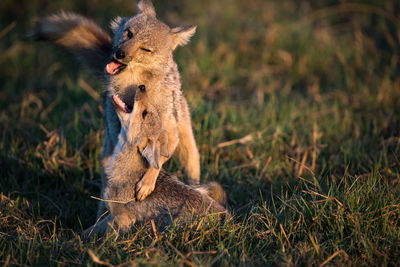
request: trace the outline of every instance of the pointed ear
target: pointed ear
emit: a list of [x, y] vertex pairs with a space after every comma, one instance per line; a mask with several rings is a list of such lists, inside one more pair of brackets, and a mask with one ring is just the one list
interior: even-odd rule
[[168, 144], [168, 136], [166, 130], [162, 131], [159, 137], [160, 147], [160, 155], [165, 157], [167, 158], [169, 157]]
[[117, 16], [119, 17], [115, 17], [110, 23], [110, 27], [114, 34], [116, 34], [118, 31], [125, 23], [128, 19], [128, 18]]
[[172, 28], [170, 32], [173, 40], [172, 47], [173, 51], [178, 45], [182, 46], [185, 45], [189, 42], [191, 37], [193, 36], [196, 31], [197, 26], [195, 25], [190, 26], [178, 27]]
[[154, 17], [156, 17], [156, 14], [155, 9], [153, 5], [151, 0], [142, 0], [138, 3], [137, 7], [138, 9], [138, 13], [145, 14]]
[[155, 142], [151, 140], [150, 139], [147, 145], [143, 150], [141, 153], [144, 158], [148, 161], [148, 163], [156, 169], [158, 170], [159, 168], [160, 150], [160, 146], [159, 142]]

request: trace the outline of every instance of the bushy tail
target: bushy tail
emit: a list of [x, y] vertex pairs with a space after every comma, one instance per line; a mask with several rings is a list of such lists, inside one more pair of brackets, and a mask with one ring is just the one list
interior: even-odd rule
[[51, 41], [63, 47], [77, 55], [81, 61], [97, 73], [103, 73], [106, 64], [110, 57], [113, 45], [113, 41], [109, 34], [101, 28], [93, 21], [79, 15], [72, 13], [61, 12], [41, 19], [36, 25], [36, 26], [29, 36], [37, 40]]
[[209, 182], [209, 183], [197, 186], [196, 190], [200, 191], [202, 194], [206, 194], [223, 206], [226, 206], [227, 202], [227, 196], [225, 191], [219, 183], [215, 182]]

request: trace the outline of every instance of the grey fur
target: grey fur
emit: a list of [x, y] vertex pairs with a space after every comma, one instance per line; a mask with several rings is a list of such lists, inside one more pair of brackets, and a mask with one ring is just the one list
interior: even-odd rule
[[78, 56], [80, 60], [93, 70], [97, 74], [103, 74], [105, 65], [109, 60], [113, 45], [113, 41], [109, 34], [102, 29], [93, 21], [77, 14], [66, 12], [60, 12], [60, 13], [49, 16], [38, 21], [34, 30], [28, 35], [37, 40], [44, 40], [51, 41], [68, 49]]
[[[108, 179], [104, 195], [111, 214], [98, 224], [87, 230], [86, 234], [93, 233], [103, 233], [110, 227], [123, 231], [129, 230], [134, 223], [144, 223], [150, 220], [154, 220], [164, 226], [176, 221], [185, 222], [195, 215], [204, 215], [214, 213], [219, 217], [225, 216], [228, 211], [218, 201], [222, 200], [221, 196], [225, 196], [225, 192], [219, 184], [215, 182], [203, 185], [191, 186], [185, 184], [172, 175], [165, 171], [161, 171], [157, 180], [154, 191], [145, 199], [141, 201], [135, 201], [135, 186], [147, 171], [149, 165], [142, 154], [151, 145], [157, 143], [159, 148], [166, 139], [161, 137], [164, 130], [160, 117], [155, 107], [150, 103], [146, 93], [138, 90], [135, 99], [134, 110], [128, 115], [121, 111], [117, 112], [122, 126], [117, 145], [105, 171]], [[160, 154], [160, 149], [150, 149], [150, 154]], [[143, 111], [146, 111], [146, 116], [142, 117]], [[156, 158], [160, 156], [154, 155], [150, 157]]]
[[[158, 167], [161, 168], [163, 163], [178, 149], [177, 155], [179, 160], [192, 183], [197, 184], [200, 180], [200, 160], [191, 125], [190, 111], [186, 100], [181, 90], [180, 77], [177, 66], [173, 58], [173, 51], [177, 46], [186, 44], [195, 32], [197, 26], [171, 28], [156, 18], [155, 10], [150, 0], [141, 0], [138, 5], [138, 14], [130, 18], [116, 18], [111, 23], [111, 27], [114, 33], [113, 39], [103, 30], [92, 21], [79, 15], [68, 13], [61, 13], [44, 18], [37, 25], [32, 35], [38, 39], [52, 41], [74, 52], [85, 63], [97, 72], [104, 71], [107, 62], [111, 60], [113, 52], [119, 49], [125, 52], [126, 56], [122, 61], [128, 66], [120, 73], [116, 75], [105, 75], [107, 86], [107, 92], [104, 105], [105, 117], [105, 133], [101, 160], [102, 170], [102, 195], [106, 184], [103, 172], [109, 161], [118, 142], [118, 137], [121, 127], [113, 104], [112, 97], [118, 94], [125, 103], [131, 101], [135, 89], [138, 85], [147, 84], [152, 88], [152, 103], [158, 111], [168, 136], [168, 153], [164, 153]], [[140, 199], [144, 199], [154, 188], [158, 173], [154, 167], [150, 167], [145, 179], [142, 179], [137, 188]], [[133, 35], [132, 39], [126, 40], [126, 29], [130, 30]], [[104, 212], [104, 204], [99, 204], [98, 216]], [[151, 49], [150, 53], [141, 48]]]

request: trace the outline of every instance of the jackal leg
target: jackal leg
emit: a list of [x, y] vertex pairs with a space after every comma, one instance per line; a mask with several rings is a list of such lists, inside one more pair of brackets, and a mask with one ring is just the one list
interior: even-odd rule
[[[104, 190], [107, 184], [107, 178], [104, 170], [108, 164], [112, 156], [114, 148], [118, 140], [118, 134], [120, 130], [120, 125], [119, 120], [113, 106], [111, 98], [107, 96], [104, 105], [105, 113], [105, 128], [104, 139], [102, 148], [101, 161], [101, 198], [103, 198]], [[106, 211], [106, 207], [104, 202], [100, 200], [98, 208], [97, 217], [98, 218]]]
[[95, 235], [104, 235], [109, 227], [109, 225], [112, 221], [112, 217], [110, 214], [105, 217], [106, 218], [98, 219], [94, 225], [85, 230], [84, 231], [82, 237], [85, 239], [92, 237]]
[[[154, 191], [157, 178], [163, 165], [169, 158], [175, 150], [178, 144], [179, 140], [175, 130], [169, 130], [171, 131], [166, 131], [168, 136], [166, 139], [160, 142], [167, 142], [168, 150], [168, 156], [160, 155], [158, 163], [158, 170], [151, 165], [142, 178], [136, 185], [136, 199], [140, 201], [145, 199], [148, 195]], [[163, 147], [162, 143], [160, 146]]]
[[[105, 167], [107, 166], [110, 159], [112, 155], [113, 149], [113, 147], [106, 131], [103, 143], [102, 153], [101, 164], [101, 198], [104, 198], [104, 190], [106, 186], [106, 176], [104, 172]], [[98, 218], [106, 211], [106, 207], [104, 202], [103, 201], [99, 201], [98, 209], [96, 218]]]
[[199, 184], [200, 180], [200, 158], [193, 132], [191, 125], [190, 119], [189, 117], [188, 122], [179, 124], [178, 127], [179, 137], [180, 141], [177, 148], [178, 161], [182, 164], [185, 171], [189, 179], [189, 184]]
[[137, 184], [136, 189], [136, 198], [139, 202], [143, 200], [150, 194], [154, 191], [157, 178], [161, 169], [162, 165], [167, 159], [168, 158], [160, 157], [164, 159], [165, 160], [160, 160], [159, 164], [160, 168], [156, 169], [152, 166], [149, 167], [145, 174], [142, 178]]

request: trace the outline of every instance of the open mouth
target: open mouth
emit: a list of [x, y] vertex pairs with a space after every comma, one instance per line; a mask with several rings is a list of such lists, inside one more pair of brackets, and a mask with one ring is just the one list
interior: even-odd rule
[[113, 59], [106, 65], [105, 69], [106, 73], [110, 75], [115, 75], [119, 73], [124, 69], [125, 69], [127, 65], [120, 62], [115, 59]]
[[112, 98], [114, 105], [121, 110], [126, 113], [131, 113], [133, 109], [133, 106], [125, 103], [118, 95], [113, 95]]

